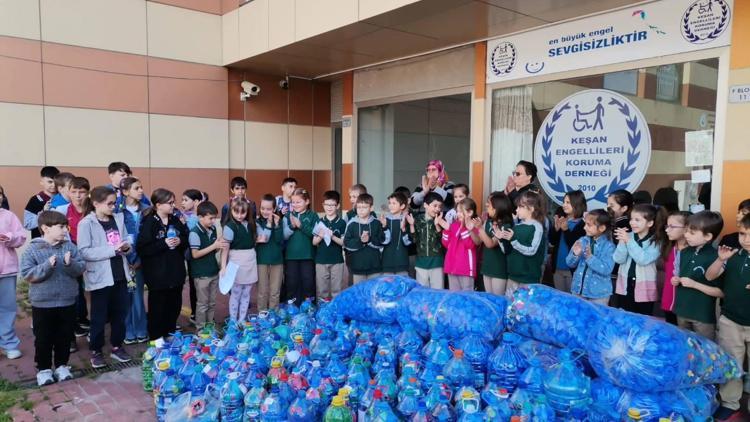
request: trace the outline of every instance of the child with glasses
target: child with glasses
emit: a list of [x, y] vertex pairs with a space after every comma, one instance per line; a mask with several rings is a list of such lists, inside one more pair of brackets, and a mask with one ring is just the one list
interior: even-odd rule
[[326, 191], [323, 196], [324, 217], [320, 220], [325, 227], [314, 233], [312, 242], [316, 247], [315, 265], [316, 271], [316, 293], [318, 299], [337, 297], [343, 287], [344, 263], [342, 247], [346, 223], [339, 215], [340, 203], [340, 194], [336, 191]]

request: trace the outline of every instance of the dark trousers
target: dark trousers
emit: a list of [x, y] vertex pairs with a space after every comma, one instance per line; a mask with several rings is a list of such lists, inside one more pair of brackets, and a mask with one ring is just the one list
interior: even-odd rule
[[287, 260], [285, 263], [285, 272], [284, 279], [286, 294], [286, 299], [290, 300], [294, 299], [297, 306], [301, 305], [305, 298], [315, 298], [316, 291], [315, 288], [315, 266], [313, 260]]
[[77, 279], [78, 285], [78, 295], [77, 299], [76, 304], [77, 323], [89, 322], [88, 315], [88, 311], [84, 288], [84, 281], [82, 276]]
[[195, 317], [196, 313], [197, 295], [194, 278], [191, 274], [191, 265], [190, 261], [187, 262], [189, 289], [189, 296], [191, 311], [191, 317]]
[[631, 278], [628, 280], [626, 290], [626, 295], [615, 294], [617, 301], [617, 307], [618, 307], [627, 311], [652, 317], [654, 309], [654, 302], [635, 302], [635, 280]]
[[110, 343], [112, 347], [120, 347], [125, 337], [125, 320], [128, 312], [129, 302], [126, 281], [116, 281], [114, 285], [91, 291], [91, 301], [90, 305], [91, 315], [90, 341], [89, 346], [91, 351], [97, 352], [101, 352], [104, 342], [104, 331], [106, 323], [109, 322], [111, 330], [110, 335]]
[[74, 330], [76, 322], [76, 305], [64, 307], [44, 308], [32, 307], [32, 315], [35, 351], [35, 360], [38, 370], [52, 369], [53, 353], [55, 367], [68, 364], [70, 344], [74, 337]]
[[153, 340], [171, 335], [176, 329], [176, 322], [180, 314], [182, 303], [182, 284], [178, 287], [166, 289], [153, 290], [149, 289], [148, 294], [148, 303], [147, 322], [149, 337]]

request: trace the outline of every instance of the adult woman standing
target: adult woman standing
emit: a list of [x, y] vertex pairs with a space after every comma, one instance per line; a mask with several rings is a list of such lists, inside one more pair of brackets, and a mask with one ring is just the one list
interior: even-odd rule
[[425, 195], [430, 192], [437, 192], [443, 199], [443, 212], [446, 212], [454, 207], [453, 192], [454, 183], [448, 180], [448, 176], [444, 168], [442, 161], [438, 160], [432, 160], [427, 163], [426, 172], [422, 177], [421, 185], [416, 188], [411, 196], [411, 203], [414, 212], [421, 212], [422, 207]]
[[517, 163], [515, 171], [509, 177], [506, 186], [505, 192], [509, 197], [514, 205], [517, 197], [524, 192], [529, 190], [539, 193], [539, 188], [534, 183], [537, 177], [537, 169], [536, 165], [528, 161], [522, 160]]

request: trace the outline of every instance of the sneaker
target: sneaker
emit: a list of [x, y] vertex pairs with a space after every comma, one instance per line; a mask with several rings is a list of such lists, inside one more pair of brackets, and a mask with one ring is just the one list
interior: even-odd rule
[[136, 339], [126, 339], [122, 342], [126, 345], [130, 345], [135, 344], [139, 341]]
[[78, 351], [77, 343], [74, 339], [71, 343], [69, 350], [70, 353], [74, 353]]
[[75, 337], [81, 337], [85, 336], [89, 334], [89, 330], [79, 325], [75, 327], [74, 332]]
[[100, 352], [92, 352], [91, 356], [90, 361], [92, 368], [96, 369], [100, 368], [108, 366], [107, 365], [107, 363], [102, 353]]
[[5, 353], [8, 359], [17, 359], [21, 357], [22, 355], [21, 351], [17, 349], [9, 349], [11, 350], [6, 350]]
[[196, 325], [195, 315], [191, 315], [189, 318], [189, 322], [194, 326]]
[[36, 376], [38, 386], [43, 386], [51, 384], [55, 382], [55, 379], [53, 375], [53, 371], [50, 369], [46, 369], [38, 372]]
[[54, 370], [54, 375], [58, 382], [63, 381], [65, 381], [73, 378], [71, 371], [70, 372], [71, 367], [67, 365], [62, 365], [58, 367]]
[[90, 328], [90, 322], [87, 318], [86, 320], [82, 320], [78, 322], [78, 326], [86, 330], [89, 330]]
[[723, 406], [721, 406], [714, 414], [714, 420], [721, 422], [740, 421], [742, 417], [741, 410], [733, 410]]
[[182, 327], [181, 326], [179, 323], [176, 323], [175, 326], [176, 330], [181, 330]]
[[145, 343], [149, 341], [149, 337], [145, 336], [143, 337], [138, 337], [137, 339], [137, 343]]
[[125, 363], [130, 361], [131, 360], [131, 356], [121, 347], [116, 347], [118, 348], [112, 348], [110, 356], [113, 359], [119, 361], [117, 362]]

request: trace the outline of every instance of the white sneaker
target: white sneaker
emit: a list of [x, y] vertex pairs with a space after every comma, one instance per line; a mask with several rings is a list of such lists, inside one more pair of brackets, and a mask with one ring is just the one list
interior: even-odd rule
[[21, 351], [17, 349], [12, 349], [10, 350], [6, 350], [5, 352], [8, 359], [17, 359], [21, 357], [22, 355]]
[[47, 369], [38, 372], [36, 378], [37, 376], [37, 382], [38, 386], [42, 386], [51, 384], [55, 382], [55, 380], [53, 376], [53, 372], [51, 369]]
[[67, 365], [62, 365], [58, 367], [54, 370], [54, 375], [58, 382], [68, 380], [73, 378], [73, 376], [71, 372], [70, 371], [71, 367]]

